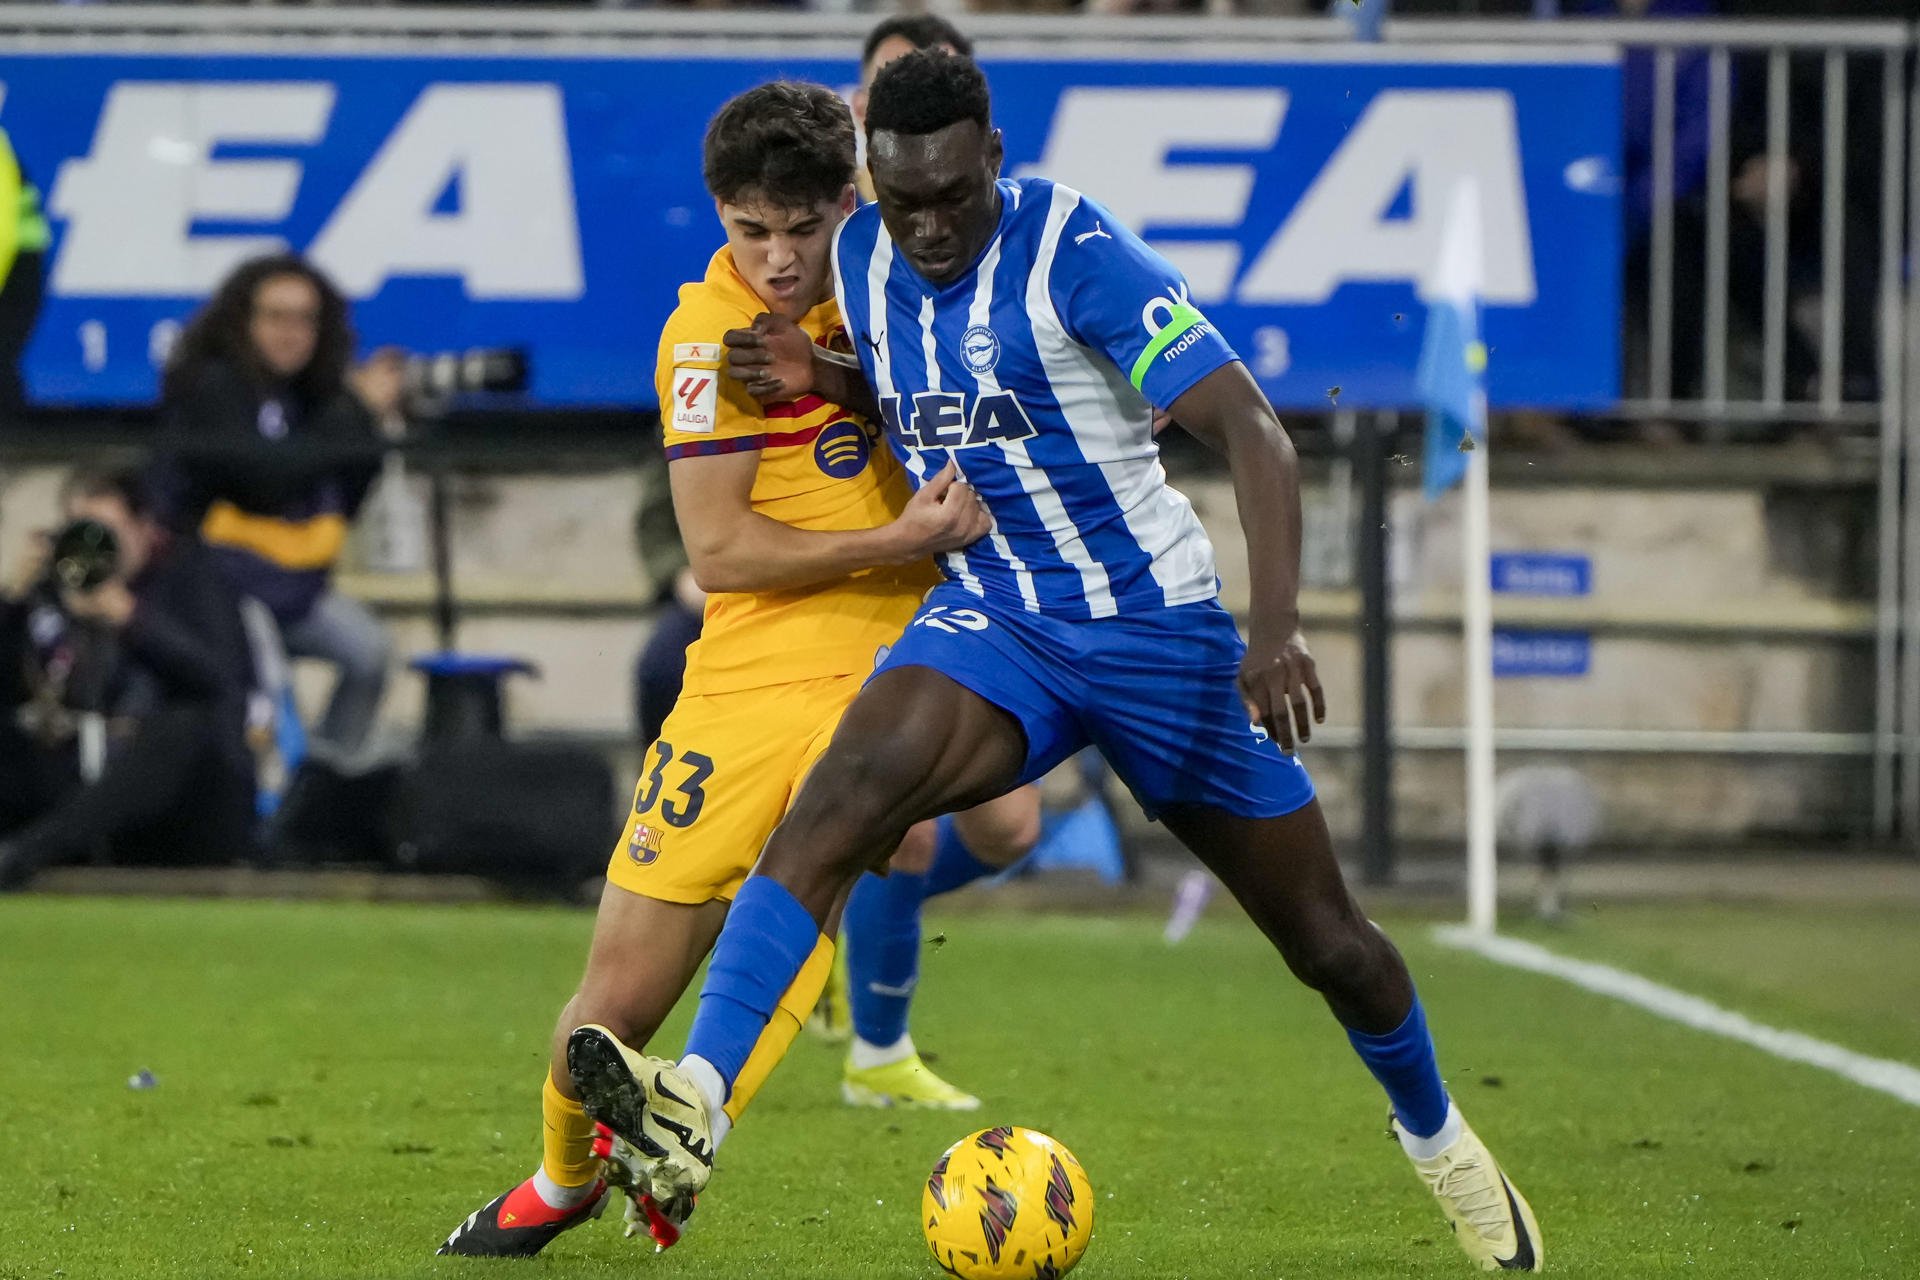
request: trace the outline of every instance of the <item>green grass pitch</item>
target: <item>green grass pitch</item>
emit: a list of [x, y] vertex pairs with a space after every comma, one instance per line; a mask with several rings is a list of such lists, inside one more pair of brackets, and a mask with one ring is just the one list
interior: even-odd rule
[[[457, 1221], [536, 1164], [539, 1078], [552, 1018], [577, 975], [591, 917], [552, 910], [23, 898], [0, 902], [0, 1280], [192, 1277], [910, 1277], [935, 1275], [917, 1231], [921, 1178], [946, 1143], [985, 1123], [1025, 1123], [1063, 1139], [1086, 1163], [1098, 1203], [1093, 1243], [1080, 1277], [1410, 1277], [1471, 1275], [1426, 1194], [1384, 1132], [1385, 1104], [1327, 1016], [1238, 917], [1210, 920], [1182, 947], [1164, 947], [1154, 919], [934, 914], [915, 1036], [951, 1078], [988, 1099], [979, 1117], [849, 1111], [838, 1105], [836, 1053], [804, 1039], [721, 1154], [718, 1177], [684, 1246], [656, 1259], [607, 1220], [564, 1236], [534, 1263], [483, 1263], [430, 1256]], [[1390, 922], [1423, 988], [1455, 1096], [1536, 1204], [1554, 1272], [1570, 1276], [1920, 1276], [1920, 1109], [1564, 986], [1435, 947], [1418, 921]], [[1871, 908], [1802, 913], [1649, 908], [1581, 920], [1561, 938], [1570, 951], [1625, 963], [1739, 1007], [1873, 1053], [1920, 1052], [1912, 919]], [[663, 1036], [678, 1048], [686, 1007]], [[128, 1089], [143, 1068], [158, 1087]]]

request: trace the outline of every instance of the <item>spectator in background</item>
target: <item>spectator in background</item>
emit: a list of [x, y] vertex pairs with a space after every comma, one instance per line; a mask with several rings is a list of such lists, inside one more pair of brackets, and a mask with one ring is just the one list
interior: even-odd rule
[[648, 580], [655, 609], [653, 627], [637, 661], [635, 675], [635, 710], [640, 744], [644, 749], [658, 739], [663, 724], [678, 698], [683, 684], [687, 648], [701, 635], [706, 595], [695, 580], [673, 509], [664, 453], [653, 449], [642, 466], [640, 502], [635, 515], [635, 537], [643, 574]]
[[[1757, 344], [1765, 322], [1768, 197], [1776, 162], [1768, 152], [1768, 77], [1760, 59], [1736, 53], [1730, 63], [1728, 254], [1730, 396], [1758, 398], [1758, 388], [1742, 384], [1764, 376]], [[1674, 231], [1671, 385], [1674, 398], [1695, 399], [1704, 393], [1709, 208], [1706, 191], [1711, 154], [1709, 60], [1705, 48], [1679, 48], [1675, 56], [1673, 165]], [[1796, 319], [1797, 303], [1817, 300], [1822, 278], [1821, 185], [1824, 119], [1822, 65], [1809, 59], [1792, 65], [1789, 140], [1778, 174], [1787, 197], [1788, 301], [1784, 334], [1784, 389], [1787, 400], [1807, 400], [1819, 394], [1817, 338]], [[1842, 264], [1843, 396], [1863, 400], [1875, 395], [1875, 315], [1878, 208], [1879, 91], [1876, 65], [1855, 66], [1848, 101], [1848, 184], [1843, 207], [1847, 256]], [[1627, 297], [1629, 322], [1643, 325], [1650, 295], [1657, 62], [1652, 48], [1629, 49], [1623, 67]], [[1753, 12], [1743, 0], [1562, 0], [1566, 15], [1681, 19]]]
[[387, 633], [369, 609], [335, 591], [330, 579], [352, 522], [376, 474], [382, 444], [375, 418], [397, 413], [405, 373], [398, 353], [384, 352], [357, 370], [350, 367], [354, 341], [343, 296], [322, 274], [297, 256], [269, 256], [242, 264], [184, 330], [162, 381], [171, 519], [176, 530], [198, 530], [236, 587], [271, 610], [290, 656], [321, 658], [339, 669], [330, 703], [312, 736], [314, 760], [339, 772], [361, 767], [384, 689], [391, 649]]
[[856, 182], [861, 200], [871, 202], [874, 197], [865, 162], [865, 120], [868, 96], [873, 82], [880, 69], [901, 57], [921, 49], [937, 48], [965, 57], [973, 57], [973, 44], [952, 23], [935, 14], [904, 14], [882, 20], [869, 33], [862, 47], [859, 85], [851, 96], [850, 105], [856, 128], [857, 157]]
[[[1703, 49], [1681, 49], [1675, 57], [1673, 184], [1676, 236], [1673, 343], [1668, 356], [1675, 398], [1699, 395], [1705, 276], [1700, 256], [1710, 132], [1708, 56]], [[1628, 324], [1643, 327], [1648, 310], [1654, 199], [1655, 56], [1651, 49], [1638, 47], [1627, 50], [1622, 67], [1625, 287]], [[1561, 9], [1566, 16], [1634, 19], [1712, 16], [1715, 0], [1566, 0]]]
[[[1625, 202], [1629, 251], [1643, 249], [1652, 225], [1655, 79], [1655, 60], [1652, 50], [1635, 47], [1624, 57], [1622, 93]], [[1674, 198], [1689, 200], [1703, 188], [1707, 175], [1709, 136], [1708, 58], [1704, 50], [1687, 48], [1676, 55], [1675, 76]], [[1714, 13], [1714, 0], [1568, 0], [1563, 9], [1568, 16], [1618, 16], [1626, 19], [1704, 17]]]
[[[87, 589], [71, 563], [54, 565], [52, 538], [40, 533], [14, 581], [0, 588], [0, 890], [19, 887], [43, 866], [87, 857], [103, 849], [118, 861], [231, 862], [248, 855], [253, 814], [253, 763], [245, 739], [246, 703], [254, 672], [235, 594], [206, 547], [191, 535], [172, 535], [155, 519], [137, 476], [80, 475], [69, 482], [63, 500], [67, 519], [95, 521], [112, 531], [117, 565], [105, 580]], [[93, 779], [83, 776], [77, 729], [81, 713], [104, 715], [109, 730], [104, 768]]]

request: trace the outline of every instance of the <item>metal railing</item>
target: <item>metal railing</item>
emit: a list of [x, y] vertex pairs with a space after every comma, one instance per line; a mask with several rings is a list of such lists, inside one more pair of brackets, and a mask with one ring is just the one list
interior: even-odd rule
[[[1905, 288], [1904, 251], [1911, 238], [1904, 217], [1920, 212], [1920, 150], [1907, 125], [1920, 109], [1906, 84], [1915, 31], [1904, 23], [1621, 22], [1566, 20], [1549, 23], [1470, 24], [1501, 43], [1590, 38], [1617, 42], [1630, 58], [1651, 59], [1650, 204], [1645, 254], [1629, 251], [1629, 269], [1639, 268], [1644, 324], [1644, 364], [1625, 370], [1627, 396], [1614, 410], [1625, 417], [1699, 422], [1716, 439], [1759, 424], [1814, 422], [1872, 429], [1877, 435], [1878, 568], [1872, 749], [1874, 832], [1920, 837], [1920, 625], [1901, 626], [1903, 614], [1920, 613], [1920, 505], [1902, 498], [1920, 492], [1920, 406], [1907, 398], [1908, 362], [1920, 362], [1920, 316]], [[1790, 287], [1795, 63], [1816, 69], [1800, 81], [1809, 91], [1799, 110], [1819, 120], [1817, 332], [1800, 339], [1813, 350], [1813, 377], [1788, 380], [1796, 331]], [[1760, 210], [1743, 207], [1735, 190], [1734, 114], [1739, 96], [1762, 117], [1764, 190]], [[1681, 167], [1682, 75], [1705, 82], [1705, 188], [1687, 192]], [[1880, 144], [1875, 174], [1848, 172], [1852, 97], [1869, 78], [1878, 80]], [[1746, 269], [1759, 265], [1758, 315], [1740, 316], [1734, 305], [1736, 219], [1748, 220]], [[1738, 323], [1758, 327], [1758, 377], [1745, 395], [1737, 391], [1732, 371]], [[1848, 233], [1861, 211], [1848, 198], [1855, 185], [1878, 189], [1877, 243], [1852, 245]], [[1868, 257], [1874, 294], [1871, 306], [1846, 305], [1858, 279], [1847, 268]], [[1698, 374], [1685, 385], [1676, 379], [1676, 354], [1697, 343]], [[1682, 309], [1679, 280], [1698, 270], [1697, 316]], [[1848, 379], [1862, 349], [1875, 351], [1871, 377]], [[1764, 88], [1737, 96], [1735, 68]], [[1389, 24], [1389, 40], [1417, 24]], [[1682, 247], [1697, 250], [1702, 260], [1688, 263]], [[1460, 38], [1436, 29], [1427, 39]]]

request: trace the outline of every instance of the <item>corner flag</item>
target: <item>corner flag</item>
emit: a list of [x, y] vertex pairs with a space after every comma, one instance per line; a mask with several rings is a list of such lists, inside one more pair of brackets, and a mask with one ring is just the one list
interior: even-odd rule
[[1456, 186], [1443, 231], [1434, 293], [1431, 297], [1416, 383], [1427, 410], [1424, 468], [1424, 495], [1431, 501], [1458, 483], [1467, 475], [1469, 451], [1486, 443], [1486, 398], [1483, 380], [1488, 356], [1479, 334], [1479, 296], [1481, 280], [1481, 247], [1477, 188], [1468, 181]]

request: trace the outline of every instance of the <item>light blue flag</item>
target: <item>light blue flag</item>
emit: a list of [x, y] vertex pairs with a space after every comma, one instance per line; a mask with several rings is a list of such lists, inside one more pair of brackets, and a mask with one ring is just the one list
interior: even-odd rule
[[1416, 384], [1427, 411], [1424, 468], [1424, 494], [1430, 502], [1460, 482], [1467, 474], [1470, 451], [1462, 448], [1470, 433], [1477, 447], [1484, 447], [1486, 436], [1486, 401], [1484, 378], [1488, 355], [1479, 333], [1480, 233], [1477, 192], [1471, 184], [1463, 183], [1457, 188], [1445, 227], [1429, 306]]

